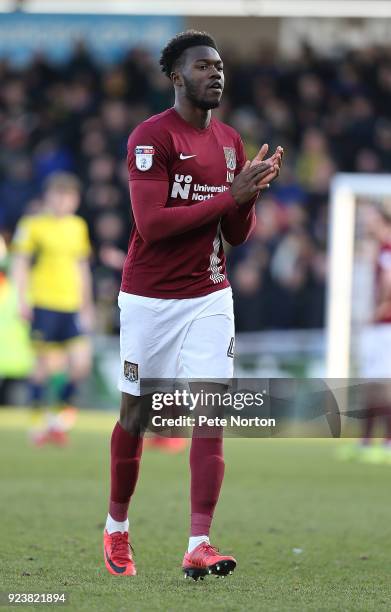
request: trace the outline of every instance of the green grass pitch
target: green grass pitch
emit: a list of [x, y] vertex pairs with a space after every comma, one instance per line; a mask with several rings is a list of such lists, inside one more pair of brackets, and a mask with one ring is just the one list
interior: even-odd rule
[[[188, 518], [188, 475], [187, 454], [170, 456], [151, 451], [144, 452], [139, 483], [130, 516], [139, 575], [135, 578], [112, 577], [106, 572], [102, 557], [102, 531], [107, 509], [109, 435], [116, 417], [112, 414], [84, 413], [80, 417], [69, 448], [31, 448], [26, 441], [27, 413], [0, 409], [0, 471], [1, 503], [0, 590], [4, 592], [67, 592], [69, 600], [66, 610], [149, 612], [179, 612], [203, 610], [242, 611], [353, 611], [390, 610], [391, 592], [391, 465], [362, 465], [335, 461], [334, 454], [337, 444], [347, 443], [330, 440], [226, 440], [226, 476], [212, 534], [212, 541], [225, 552], [235, 554], [239, 564], [233, 575], [223, 579], [209, 576], [202, 583], [184, 579], [180, 567], [187, 540]], [[21, 609], [42, 609], [46, 606], [29, 606]]]

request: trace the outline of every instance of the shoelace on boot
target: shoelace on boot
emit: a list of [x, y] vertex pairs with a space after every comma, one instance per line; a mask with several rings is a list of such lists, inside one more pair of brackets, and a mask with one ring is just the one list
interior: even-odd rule
[[215, 547], [206, 542], [202, 544], [200, 548], [200, 553], [203, 559], [204, 558], [208, 556], [213, 555], [220, 553], [219, 552], [219, 550]]
[[127, 538], [127, 534], [117, 533], [119, 534], [112, 534], [111, 538], [112, 540], [112, 556], [114, 555], [116, 560], [120, 562], [127, 563], [132, 557], [133, 550]]

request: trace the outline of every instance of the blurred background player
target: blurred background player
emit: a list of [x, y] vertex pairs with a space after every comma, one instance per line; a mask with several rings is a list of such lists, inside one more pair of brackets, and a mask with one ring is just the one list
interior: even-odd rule
[[[39, 445], [49, 441], [60, 444], [67, 443], [67, 432], [75, 419], [75, 410], [71, 405], [78, 383], [88, 375], [91, 365], [91, 347], [86, 332], [91, 329], [93, 321], [92, 283], [89, 263], [90, 245], [87, 226], [84, 220], [75, 214], [80, 202], [80, 182], [73, 174], [58, 172], [50, 175], [45, 184], [43, 208], [38, 214], [22, 217], [17, 226], [13, 241], [13, 277], [17, 292], [20, 317], [31, 322], [31, 335], [35, 350], [35, 363], [29, 386], [29, 400], [35, 411], [35, 426], [32, 433], [34, 442]], [[66, 376], [57, 390], [55, 403], [61, 411], [47, 411], [47, 417], [42, 425], [38, 425], [38, 415], [45, 402], [45, 397], [50, 376], [60, 369], [65, 370]]]
[[8, 249], [5, 241], [0, 234], [0, 406], [7, 405], [10, 399], [15, 395], [17, 382], [25, 379], [32, 367], [32, 354], [28, 324], [20, 319], [18, 312], [16, 291], [9, 276], [9, 265], [10, 261]]
[[[388, 462], [391, 458], [391, 386], [390, 382], [391, 368], [390, 348], [391, 344], [391, 217], [389, 211], [384, 207], [380, 207], [374, 215], [374, 220], [371, 230], [376, 243], [375, 266], [375, 296], [373, 325], [365, 330], [362, 335], [362, 345], [361, 349], [362, 367], [361, 375], [367, 379], [384, 379], [370, 382], [366, 385], [365, 402], [365, 417], [360, 452], [360, 459], [369, 462]], [[382, 446], [375, 446], [373, 438], [376, 434], [375, 427], [378, 423], [384, 426], [384, 442]]]
[[[364, 231], [367, 241], [367, 260], [369, 264], [369, 276], [372, 280], [366, 288], [372, 295], [369, 313], [365, 318], [366, 322], [358, 333], [358, 373], [362, 380], [358, 386], [360, 397], [362, 424], [361, 439], [356, 443], [338, 448], [336, 455], [343, 460], [356, 460], [369, 463], [391, 463], [391, 386], [390, 382], [391, 366], [390, 352], [391, 340], [391, 216], [385, 207], [372, 205], [366, 210]], [[381, 434], [384, 442], [379, 446], [374, 438]]]

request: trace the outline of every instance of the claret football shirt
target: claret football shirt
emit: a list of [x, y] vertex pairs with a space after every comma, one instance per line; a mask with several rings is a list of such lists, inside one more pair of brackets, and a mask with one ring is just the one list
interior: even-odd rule
[[[227, 213], [239, 209], [229, 190], [235, 176], [241, 170], [246, 158], [240, 137], [234, 129], [213, 118], [206, 129], [197, 129], [184, 120], [173, 107], [150, 118], [139, 125], [131, 134], [128, 141], [128, 162], [131, 199], [135, 221], [130, 237], [128, 253], [124, 267], [121, 290], [125, 292], [148, 297], [165, 298], [191, 298], [205, 295], [229, 286], [226, 273], [225, 257], [221, 239], [221, 220]], [[192, 212], [199, 216], [192, 229], [188, 229], [188, 221], [192, 219]], [[162, 209], [172, 209], [170, 214], [161, 215]], [[222, 213], [216, 218], [211, 218], [218, 209]], [[154, 220], [150, 216], [157, 211], [161, 216], [155, 215]], [[200, 225], [200, 214], [205, 216]], [[191, 211], [183, 208], [195, 207]]]

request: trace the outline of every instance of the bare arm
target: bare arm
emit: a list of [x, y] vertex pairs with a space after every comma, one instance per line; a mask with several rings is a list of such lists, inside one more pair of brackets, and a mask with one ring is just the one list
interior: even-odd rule
[[27, 298], [29, 279], [31, 260], [30, 255], [14, 254], [12, 261], [11, 273], [13, 282], [16, 288], [17, 294], [19, 315], [26, 320], [31, 320], [31, 308], [28, 303]]

